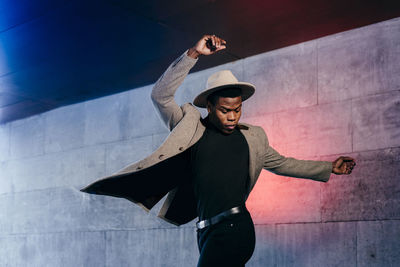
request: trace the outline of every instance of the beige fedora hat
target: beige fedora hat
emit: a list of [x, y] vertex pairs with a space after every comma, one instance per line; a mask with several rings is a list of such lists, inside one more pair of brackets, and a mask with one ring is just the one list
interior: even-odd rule
[[202, 108], [206, 108], [207, 104], [207, 100], [208, 96], [215, 92], [225, 88], [233, 87], [241, 89], [242, 101], [244, 101], [254, 94], [255, 90], [255, 86], [249, 83], [243, 82], [239, 82], [235, 76], [233, 75], [231, 71], [227, 70], [223, 70], [213, 74], [208, 78], [207, 82], [206, 89], [199, 94], [193, 101], [194, 105]]

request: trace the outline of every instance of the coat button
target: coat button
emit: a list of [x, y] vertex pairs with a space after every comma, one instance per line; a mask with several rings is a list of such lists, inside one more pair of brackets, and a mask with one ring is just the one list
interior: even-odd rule
[[160, 161], [161, 160], [164, 158], [164, 154], [160, 154], [159, 157]]
[[184, 150], [184, 147], [179, 147], [179, 150], [182, 151]]

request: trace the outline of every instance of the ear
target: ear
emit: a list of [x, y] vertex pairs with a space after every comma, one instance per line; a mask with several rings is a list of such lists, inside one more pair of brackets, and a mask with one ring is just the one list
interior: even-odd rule
[[208, 113], [210, 113], [212, 109], [212, 105], [210, 101], [207, 101], [207, 106], [206, 106]]

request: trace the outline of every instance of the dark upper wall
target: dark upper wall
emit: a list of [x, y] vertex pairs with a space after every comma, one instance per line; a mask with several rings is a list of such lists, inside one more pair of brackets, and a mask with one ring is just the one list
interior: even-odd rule
[[87, 1], [67, 0], [4, 0], [0, 5], [0, 123], [15, 120], [61, 106], [119, 92], [144, 85], [153, 83], [170, 61], [196, 41], [204, 32], [220, 35], [228, 41], [228, 49], [209, 60], [200, 62], [194, 71], [203, 69], [268, 51], [349, 29], [400, 16], [400, 1], [376, 1], [354, 0], [323, 1], [311, 0], [302, 1], [288, 0], [281, 1], [201, 0], [190, 1], [178, 0], [171, 1], [91, 0]]

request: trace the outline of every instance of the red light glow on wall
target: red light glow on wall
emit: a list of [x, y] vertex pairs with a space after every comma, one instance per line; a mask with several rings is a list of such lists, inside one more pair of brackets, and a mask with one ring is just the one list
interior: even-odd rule
[[[340, 119], [340, 124], [334, 124], [336, 114], [349, 114], [350, 110], [343, 110], [343, 106], [330, 105], [315, 106], [285, 111], [254, 117], [246, 118], [242, 121], [257, 125], [262, 126], [268, 137], [271, 146], [284, 156], [308, 160], [317, 160], [321, 156], [341, 153], [345, 150], [351, 152], [351, 135], [350, 118], [345, 116]], [[247, 202], [248, 207], [256, 224], [294, 222], [316, 222], [321, 221], [321, 197], [320, 188], [322, 183], [317, 181], [279, 176], [267, 171], [263, 170], [255, 187], [251, 193]]]

